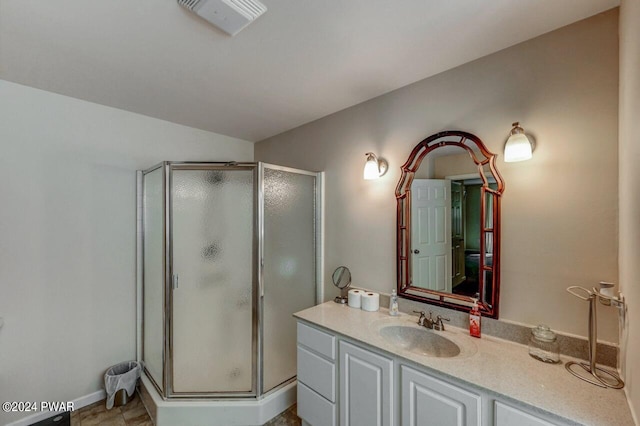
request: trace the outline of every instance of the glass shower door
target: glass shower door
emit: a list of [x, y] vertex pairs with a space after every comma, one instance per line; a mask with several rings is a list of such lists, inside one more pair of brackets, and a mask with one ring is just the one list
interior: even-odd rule
[[263, 298], [263, 379], [262, 392], [266, 392], [296, 376], [296, 322], [291, 314], [315, 305], [316, 299], [316, 186], [317, 174], [288, 168], [261, 164], [263, 180], [264, 211], [263, 220], [263, 258], [264, 266], [262, 274]]
[[164, 172], [164, 165], [158, 167], [143, 174], [143, 236], [143, 344], [143, 352], [142, 357], [147, 373], [162, 392], [164, 388], [164, 376], [163, 372], [164, 358], [164, 294], [165, 290], [164, 269]]
[[230, 167], [206, 165], [198, 166], [171, 164], [171, 181], [172, 289], [171, 293], [172, 315], [171, 340], [172, 394], [206, 394], [255, 395], [254, 355], [256, 351], [257, 327], [255, 322], [254, 263], [254, 193], [255, 167]]

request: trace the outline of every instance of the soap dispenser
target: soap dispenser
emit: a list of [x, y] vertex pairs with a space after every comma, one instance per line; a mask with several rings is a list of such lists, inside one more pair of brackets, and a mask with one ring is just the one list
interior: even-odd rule
[[390, 297], [389, 310], [389, 315], [393, 316], [397, 316], [399, 315], [398, 304], [398, 296], [396, 290], [397, 289], [393, 289]]
[[470, 335], [473, 337], [481, 338], [481, 314], [478, 303], [478, 299], [473, 299], [473, 305], [469, 313], [470, 329]]

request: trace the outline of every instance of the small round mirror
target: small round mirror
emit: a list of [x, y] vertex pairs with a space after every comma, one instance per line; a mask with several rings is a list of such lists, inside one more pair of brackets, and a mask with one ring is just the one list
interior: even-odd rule
[[351, 282], [351, 274], [348, 268], [344, 266], [339, 266], [333, 273], [332, 277], [334, 285], [339, 289], [343, 289], [349, 286]]
[[336, 297], [334, 300], [337, 303], [345, 304], [347, 302], [346, 289], [350, 286], [351, 282], [351, 273], [349, 269], [345, 266], [340, 266], [333, 272], [332, 277], [333, 282], [335, 286], [341, 290], [341, 295]]

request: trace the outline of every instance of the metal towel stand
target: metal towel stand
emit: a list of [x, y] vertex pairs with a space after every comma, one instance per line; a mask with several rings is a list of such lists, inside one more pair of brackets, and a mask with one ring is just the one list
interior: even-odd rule
[[[585, 288], [578, 286], [572, 286], [567, 288], [568, 292], [581, 299], [589, 302], [589, 324], [588, 328], [589, 336], [589, 363], [569, 361], [565, 365], [566, 369], [572, 374], [580, 379], [601, 387], [608, 388], [620, 389], [624, 387], [624, 381], [616, 374], [596, 366], [597, 346], [597, 300], [599, 297], [603, 304], [614, 304], [617, 306], [624, 304], [624, 299], [612, 297], [603, 294], [594, 287], [592, 292]], [[610, 377], [613, 381], [605, 380], [598, 372]], [[582, 370], [576, 370], [572, 366], [579, 366]], [[585, 295], [579, 294], [577, 290], [583, 291]], [[586, 377], [585, 372], [589, 374]]]

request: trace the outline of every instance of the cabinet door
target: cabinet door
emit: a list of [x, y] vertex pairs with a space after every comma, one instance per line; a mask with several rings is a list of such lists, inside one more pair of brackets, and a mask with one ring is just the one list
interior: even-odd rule
[[393, 361], [385, 357], [342, 341], [340, 341], [340, 426], [391, 426], [393, 422]]
[[556, 426], [556, 423], [552, 423], [515, 408], [496, 401], [495, 404], [495, 426]]
[[402, 406], [401, 417], [403, 426], [481, 426], [480, 410], [481, 406], [481, 396], [425, 374], [406, 366], [401, 366], [401, 402]]

